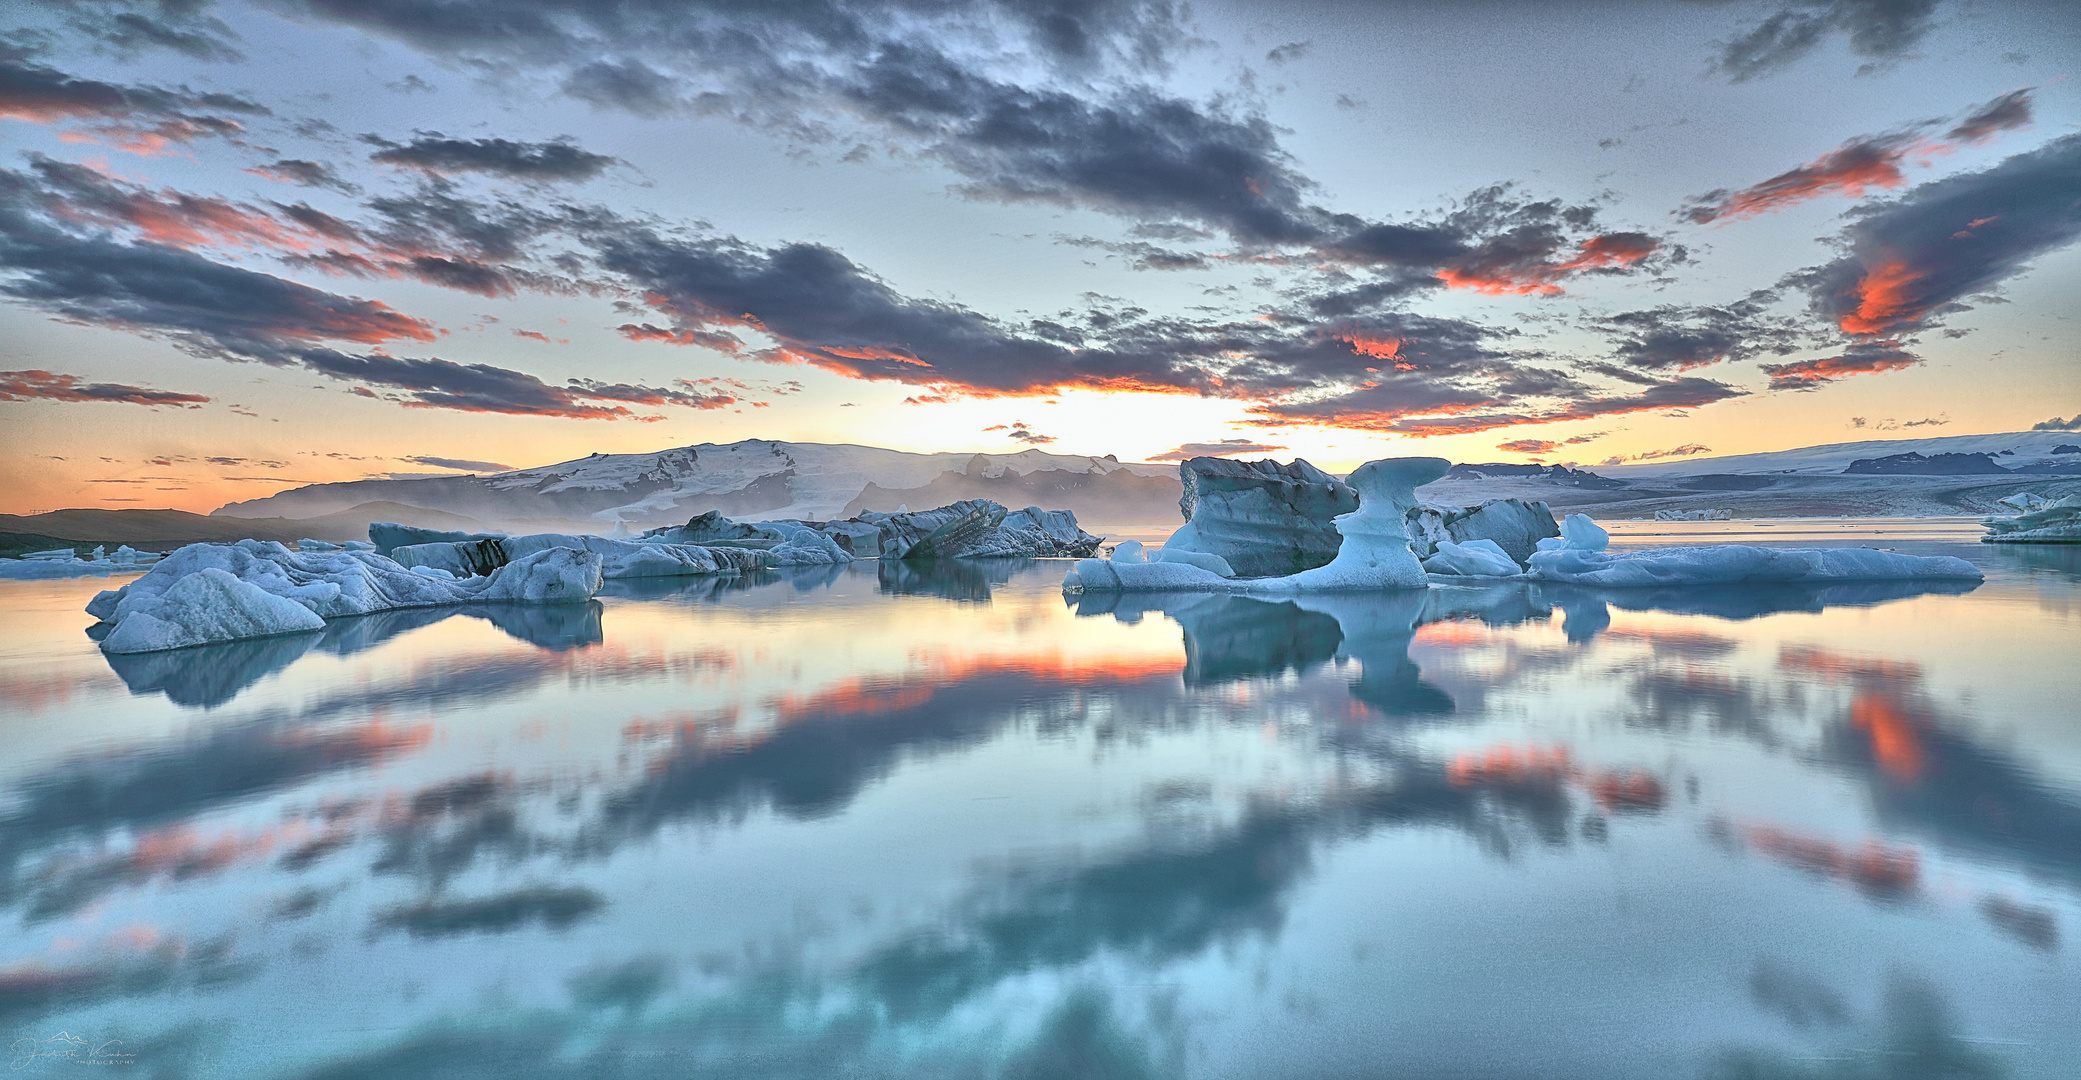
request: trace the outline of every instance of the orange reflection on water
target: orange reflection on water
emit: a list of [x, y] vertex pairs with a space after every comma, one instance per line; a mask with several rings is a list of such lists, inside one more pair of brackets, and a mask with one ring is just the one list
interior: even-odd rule
[[1446, 769], [1447, 781], [1454, 786], [1462, 787], [1480, 784], [1521, 784], [1531, 782], [1558, 783], [1573, 771], [1566, 748], [1516, 747], [1505, 745], [1490, 748], [1482, 752], [1467, 752], [1456, 756]]
[[1859, 693], [1851, 704], [1850, 716], [1852, 725], [1869, 736], [1874, 757], [1882, 770], [1900, 782], [1913, 782], [1921, 775], [1925, 760], [1920, 740], [1909, 717], [1905, 715], [1897, 699], [1883, 692], [1865, 691]]
[[1641, 770], [1624, 770], [1602, 771], [1589, 775], [1586, 783], [1591, 795], [1606, 810], [1612, 812], [1651, 812], [1661, 809], [1666, 801], [1666, 789], [1659, 779]]
[[1760, 854], [1790, 866], [1850, 882], [1862, 890], [1879, 895], [1895, 896], [1915, 892], [1919, 887], [1920, 854], [1912, 847], [1893, 847], [1873, 839], [1853, 847], [1765, 825], [1745, 825], [1740, 832], [1749, 846]]

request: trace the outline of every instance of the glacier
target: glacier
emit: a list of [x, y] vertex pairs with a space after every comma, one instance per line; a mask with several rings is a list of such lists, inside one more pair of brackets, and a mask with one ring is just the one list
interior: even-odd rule
[[390, 559], [368, 552], [294, 552], [278, 542], [243, 540], [233, 544], [192, 544], [171, 553], [142, 577], [120, 588], [97, 593], [85, 611], [111, 628], [100, 642], [104, 651], [118, 653], [154, 651], [318, 629], [325, 619], [408, 608], [470, 603], [558, 603], [589, 600], [601, 587], [601, 558], [595, 552], [556, 546], [528, 554], [486, 575], [458, 581], [422, 575]]

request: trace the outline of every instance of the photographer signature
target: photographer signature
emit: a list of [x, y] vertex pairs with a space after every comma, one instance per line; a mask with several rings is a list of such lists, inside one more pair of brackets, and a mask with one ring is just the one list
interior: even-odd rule
[[68, 1032], [61, 1032], [44, 1039], [17, 1038], [9, 1047], [13, 1057], [9, 1068], [18, 1070], [41, 1058], [70, 1061], [77, 1064], [110, 1065], [130, 1064], [136, 1056], [121, 1051], [122, 1041], [113, 1039], [96, 1043]]

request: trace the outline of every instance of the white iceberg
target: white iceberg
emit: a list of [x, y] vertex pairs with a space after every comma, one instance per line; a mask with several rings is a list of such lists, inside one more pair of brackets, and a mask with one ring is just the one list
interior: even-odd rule
[[1188, 521], [1165, 542], [1167, 551], [1195, 551], [1219, 556], [1239, 573], [1257, 576], [1283, 574], [1325, 565], [1336, 556], [1342, 539], [1332, 519], [1357, 508], [1359, 497], [1352, 487], [1298, 458], [1286, 466], [1271, 460], [1247, 462], [1201, 456], [1179, 464], [1182, 493], [1179, 506]]
[[[2053, 502], [2040, 496], [2030, 495], [2037, 502], [2021, 504], [2028, 507], [2027, 512], [2014, 517], [1991, 517], [1984, 520], [1983, 525], [1987, 531], [1981, 541], [1988, 543], [2081, 543], [2081, 495], [2070, 495]], [[2021, 494], [2010, 499], [2021, 499]]]
[[1658, 521], [1728, 521], [1733, 519], [1733, 510], [1726, 508], [1682, 510], [1669, 509], [1659, 510], [1654, 513], [1654, 519]]
[[1542, 540], [1559, 535], [1552, 509], [1545, 502], [1506, 498], [1489, 500], [1473, 507], [1456, 507], [1425, 504], [1412, 507], [1406, 516], [1412, 549], [1420, 559], [1429, 559], [1445, 541], [1463, 544], [1475, 540], [1492, 540], [1514, 562], [1522, 563]]
[[1325, 565], [1279, 577], [1232, 578], [1204, 566], [1162, 558], [1153, 562], [1139, 543], [1127, 542], [1116, 548], [1114, 559], [1081, 559], [1064, 578], [1064, 591], [1207, 591], [1279, 596], [1300, 593], [1422, 588], [1429, 584], [1424, 569], [1410, 549], [1405, 516], [1415, 502], [1414, 487], [1442, 476], [1451, 464], [1440, 458], [1391, 458], [1364, 464], [1349, 477], [1349, 485], [1358, 493], [1358, 508], [1333, 519], [1341, 540], [1335, 558]]
[[17, 558], [0, 559], [0, 579], [17, 580], [33, 580], [88, 576], [107, 576], [113, 571], [127, 567], [110, 561], [97, 562], [73, 559], [62, 560]]
[[[366, 552], [296, 553], [279, 543], [244, 540], [234, 544], [192, 544], [177, 550], [140, 578], [119, 589], [101, 592], [86, 606], [87, 613], [114, 627], [101, 644], [108, 652], [147, 651], [309, 629], [311, 625], [294, 625], [276, 600], [291, 602], [319, 620], [407, 608], [478, 602], [558, 603], [588, 600], [601, 584], [599, 555], [574, 548], [549, 548], [517, 559], [489, 574], [459, 581], [424, 575], [382, 556]], [[250, 587], [232, 590], [210, 575], [211, 585], [182, 585], [210, 570]], [[149, 618], [135, 630], [125, 631], [125, 626], [139, 614]]]
[[590, 535], [549, 533], [406, 545], [394, 548], [390, 556], [406, 567], [442, 570], [461, 578], [489, 574], [528, 555], [558, 547], [586, 551], [601, 557], [603, 578], [612, 579], [700, 576], [738, 574], [770, 567], [843, 564], [852, 558], [830, 536], [793, 522], [776, 522], [758, 526], [755, 540], [714, 540], [702, 544], [661, 542], [653, 538], [622, 540]]
[[1793, 549], [1728, 544], [1666, 547], [1616, 553], [1607, 552], [1609, 534], [1583, 514], [1571, 514], [1563, 524], [1561, 542], [1546, 541], [1530, 558], [1530, 577], [1581, 585], [1623, 587], [1752, 583], [1812, 583], [1838, 581], [1981, 580], [1984, 574], [1963, 558], [1914, 556], [1866, 548]]
[[1435, 553], [1421, 563], [1428, 574], [1473, 577], [1514, 577], [1523, 573], [1523, 568], [1494, 540], [1484, 538], [1460, 543], [1449, 541], [1439, 542]]
[[136, 598], [100, 646], [110, 653], [140, 653], [322, 629], [326, 621], [309, 608], [213, 566], [180, 577], [164, 590]]

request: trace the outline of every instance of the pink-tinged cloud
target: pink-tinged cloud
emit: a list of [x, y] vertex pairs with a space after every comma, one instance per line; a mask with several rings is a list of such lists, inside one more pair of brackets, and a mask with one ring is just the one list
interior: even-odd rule
[[1269, 444], [1238, 438], [1209, 443], [1185, 443], [1176, 448], [1147, 458], [1149, 462], [1182, 461], [1197, 457], [1225, 457], [1243, 454], [1266, 454], [1288, 448], [1282, 445]]
[[1534, 455], [1542, 455], [1559, 449], [1562, 443], [1554, 441], [1527, 438], [1508, 441], [1498, 444], [1497, 449], [1507, 452]]
[[1632, 462], [1657, 460], [1680, 457], [1687, 457], [1711, 452], [1711, 448], [1705, 445], [1693, 443], [1672, 448], [1650, 451], [1628, 456], [1614, 455], [1603, 460], [1600, 464], [1606, 466], [1615, 466]]
[[1951, 152], [1958, 147], [1983, 143], [1999, 132], [2027, 126], [2032, 116], [2031, 87], [2007, 93], [1976, 109], [1940, 137], [1929, 138], [1907, 133], [1856, 137], [1818, 159], [1754, 185], [1734, 191], [1720, 190], [1694, 200], [1679, 213], [1687, 220], [1700, 224], [1766, 214], [1830, 194], [1860, 199], [1874, 192], [1900, 188], [1907, 182], [1901, 166], [1910, 158], [1927, 158]]
[[1902, 370], [1920, 363], [1920, 358], [1902, 349], [1899, 341], [1891, 339], [1850, 345], [1842, 355], [1781, 365], [1765, 365], [1762, 369], [1770, 378], [1770, 388], [1774, 390], [1810, 390], [1844, 377]]
[[1449, 288], [1465, 289], [1487, 295], [1556, 295], [1563, 291], [1560, 280], [1586, 272], [1621, 270], [1634, 266], [1660, 250], [1660, 241], [1644, 233], [1615, 233], [1591, 237], [1580, 244], [1573, 255], [1556, 263], [1542, 253], [1533, 257], [1507, 248], [1495, 252], [1484, 247], [1439, 269], [1435, 277]]
[[78, 376], [38, 370], [0, 371], [0, 401], [119, 402], [151, 406], [168, 405], [193, 408], [213, 400], [206, 396], [143, 388], [121, 384], [82, 382]]

